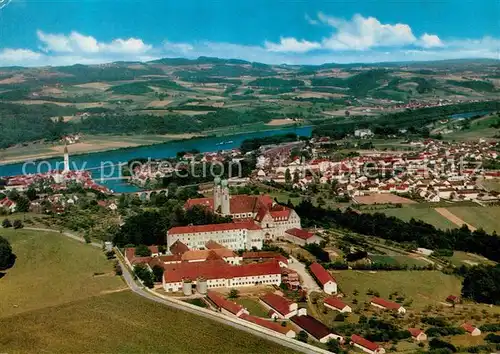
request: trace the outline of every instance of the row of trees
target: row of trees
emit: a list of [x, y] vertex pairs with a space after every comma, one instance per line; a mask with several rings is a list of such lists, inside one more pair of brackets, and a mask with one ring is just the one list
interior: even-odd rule
[[165, 244], [167, 230], [175, 226], [198, 225], [223, 223], [232, 221], [230, 217], [222, 217], [211, 212], [202, 206], [195, 206], [185, 211], [182, 205], [179, 201], [172, 200], [172, 202], [166, 204], [157, 211], [146, 210], [141, 212], [126, 219], [125, 223], [120, 227], [113, 236], [113, 240], [114, 244], [122, 247], [129, 244], [136, 245], [161, 245]]
[[395, 217], [391, 217], [381, 213], [367, 214], [358, 213], [349, 208], [345, 211], [328, 209], [314, 206], [311, 202], [306, 200], [301, 202], [295, 209], [300, 216], [304, 226], [339, 227], [345, 228], [361, 234], [375, 236], [402, 244], [406, 244], [412, 247], [422, 247], [432, 249], [440, 249], [459, 250], [479, 254], [494, 261], [500, 261], [500, 238], [494, 233], [490, 235], [481, 229], [471, 232], [466, 226], [450, 230], [440, 230], [429, 224], [419, 220], [412, 219], [407, 222]]

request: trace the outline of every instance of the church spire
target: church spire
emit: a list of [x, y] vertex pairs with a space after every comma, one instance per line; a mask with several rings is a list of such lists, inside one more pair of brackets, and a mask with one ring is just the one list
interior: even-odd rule
[[63, 172], [68, 172], [70, 170], [69, 163], [69, 154], [66, 142], [65, 144], [64, 151], [64, 168]]

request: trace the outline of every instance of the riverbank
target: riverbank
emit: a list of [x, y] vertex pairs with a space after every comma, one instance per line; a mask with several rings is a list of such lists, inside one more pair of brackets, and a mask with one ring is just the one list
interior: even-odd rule
[[[312, 136], [312, 126], [292, 127], [266, 130], [255, 132], [243, 132], [233, 135], [196, 137], [189, 139], [180, 140], [130, 147], [98, 152], [75, 154], [70, 150], [70, 170], [86, 170], [92, 172], [92, 178], [97, 182], [118, 193], [136, 192], [137, 189], [124, 181], [121, 175], [121, 170], [118, 166], [131, 160], [141, 158], [162, 159], [176, 156], [177, 152], [182, 151], [196, 150], [202, 152], [211, 152], [223, 149], [228, 150], [240, 147], [242, 142], [247, 139], [292, 133], [302, 136]], [[58, 156], [41, 160], [29, 161], [23, 160], [18, 163], [0, 164], [0, 176], [9, 176], [42, 173], [55, 169], [60, 168], [62, 157]], [[219, 144], [224, 140], [224, 145]]]
[[[145, 147], [202, 138], [213, 137], [223, 137], [248, 133], [253, 133], [280, 130], [297, 126], [293, 124], [275, 126], [261, 125], [257, 126], [252, 124], [247, 127], [241, 127], [238, 129], [231, 129], [208, 131], [204, 134], [175, 134], [153, 135], [96, 135], [86, 136], [84, 141], [67, 146], [71, 156], [88, 155], [86, 154], [108, 152], [141, 147]], [[9, 148], [0, 150], [0, 166], [28, 161], [48, 159], [63, 156], [64, 150], [64, 145], [51, 143], [34, 143], [27, 146]], [[297, 127], [307, 127], [302, 124]]]

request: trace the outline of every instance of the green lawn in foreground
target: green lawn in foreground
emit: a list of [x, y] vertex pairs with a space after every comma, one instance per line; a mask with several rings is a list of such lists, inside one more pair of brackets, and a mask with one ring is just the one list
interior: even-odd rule
[[358, 302], [369, 300], [372, 296], [366, 295], [367, 290], [370, 289], [378, 291], [382, 297], [387, 299], [390, 294], [396, 291], [400, 294], [404, 294], [407, 300], [411, 299], [413, 302], [410, 308], [417, 309], [421, 309], [428, 305], [435, 305], [439, 302], [444, 302], [448, 294], [461, 294], [461, 282], [459, 278], [455, 276], [445, 274], [439, 271], [379, 271], [375, 272], [346, 270], [334, 272], [333, 275], [340, 285], [341, 290], [351, 298], [354, 290], [359, 290]]
[[448, 210], [452, 213], [466, 222], [478, 228], [482, 228], [486, 231], [490, 233], [494, 231], [500, 234], [500, 206], [493, 206], [483, 207], [479, 206], [463, 207], [450, 207]]
[[153, 353], [185, 354], [190, 353], [240, 353], [244, 354], [261, 353], [283, 354], [295, 352], [257, 337], [218, 323], [144, 299], [128, 291], [100, 296], [5, 318], [0, 318], [0, 352], [13, 353]]
[[[0, 229], [0, 234], [9, 240], [18, 258], [15, 265], [0, 280], [0, 353], [203, 353], [295, 353], [293, 351], [246, 333], [204, 318], [158, 304], [130, 292], [122, 280], [113, 274], [111, 262], [106, 260], [101, 250], [67, 238], [57, 233], [24, 230]], [[94, 273], [105, 273], [95, 277]]]
[[[6, 271], [6, 275], [0, 279], [0, 317], [14, 314], [85, 298], [125, 287], [123, 281], [114, 275], [111, 261], [107, 260], [101, 250], [92, 247], [67, 238], [57, 233], [24, 230], [0, 229], [0, 235], [8, 239], [17, 257], [14, 267]], [[95, 277], [94, 273], [104, 273]]]

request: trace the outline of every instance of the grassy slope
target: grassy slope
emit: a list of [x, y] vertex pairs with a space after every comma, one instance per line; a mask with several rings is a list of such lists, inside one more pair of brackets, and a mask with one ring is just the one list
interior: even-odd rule
[[[39, 232], [24, 230], [1, 229], [0, 234], [9, 240], [17, 257], [16, 263], [0, 281], [0, 316], [10, 315], [45, 307], [52, 306], [100, 294], [104, 292], [125, 287], [124, 283], [112, 273], [112, 265], [100, 251], [64, 237], [55, 233]], [[105, 273], [104, 275], [94, 277], [93, 273]]]
[[339, 282], [342, 292], [351, 295], [355, 289], [359, 291], [358, 301], [368, 301], [372, 297], [364, 294], [370, 289], [380, 292], [381, 297], [388, 298], [389, 294], [395, 291], [405, 295], [407, 300], [412, 299], [413, 301], [411, 308], [420, 310], [427, 305], [435, 305], [439, 302], [445, 301], [446, 297], [451, 294], [460, 294], [461, 288], [461, 282], [459, 278], [454, 276], [444, 274], [438, 271], [392, 271], [386, 272], [350, 271], [338, 271], [333, 275]]
[[22, 353], [43, 351], [53, 353], [83, 352], [88, 353], [230, 353], [294, 353], [292, 351], [237, 330], [181, 311], [170, 309], [162, 305], [145, 300], [129, 291], [105, 295], [7, 318], [0, 319], [0, 351], [9, 353], [24, 352]]
[[[292, 351], [245, 333], [211, 321], [146, 300], [130, 292], [120, 278], [113, 275], [111, 262], [107, 261], [101, 251], [66, 238], [56, 233], [1, 229], [0, 234], [9, 239], [18, 258], [15, 264], [0, 281], [0, 352], [16, 353], [39, 352], [57, 353], [92, 353], [151, 353], [155, 352], [170, 353], [288, 353]], [[93, 277], [94, 273], [105, 272], [103, 276]]]

